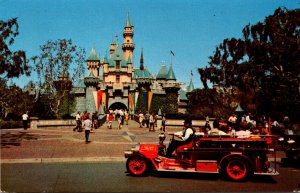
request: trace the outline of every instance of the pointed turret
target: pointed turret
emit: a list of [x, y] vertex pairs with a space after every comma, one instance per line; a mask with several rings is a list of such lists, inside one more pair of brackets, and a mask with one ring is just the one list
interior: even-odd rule
[[175, 80], [176, 81], [175, 73], [174, 72], [172, 67], [172, 63], [170, 66], [170, 68], [167, 75], [167, 80]]
[[87, 61], [100, 61], [100, 57], [96, 54], [96, 52], [95, 48], [92, 48], [90, 54], [87, 59]]
[[161, 68], [156, 78], [157, 79], [166, 79], [168, 74], [168, 71], [165, 64], [162, 64]]
[[107, 56], [107, 50], [103, 60], [103, 64], [109, 64], [109, 62]]
[[194, 89], [194, 85], [192, 81], [192, 79], [191, 79], [189, 84], [187, 88], [187, 91], [185, 92], [189, 93], [193, 91]]
[[143, 51], [143, 47], [141, 50], [140, 64], [140, 70], [142, 70], [143, 72], [144, 68], [144, 64]]
[[89, 75], [92, 71], [93, 73], [97, 78], [99, 76], [100, 60], [100, 56], [96, 54], [96, 52], [95, 48], [92, 48], [90, 54], [87, 59], [86, 62], [87, 60], [88, 71]]
[[132, 25], [130, 21], [129, 14], [128, 12], [127, 15], [125, 27], [132, 27]]

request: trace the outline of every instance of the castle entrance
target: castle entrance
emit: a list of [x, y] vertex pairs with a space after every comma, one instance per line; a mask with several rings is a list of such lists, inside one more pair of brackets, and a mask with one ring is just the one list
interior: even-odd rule
[[123, 109], [128, 111], [128, 109], [126, 105], [120, 102], [116, 102], [112, 104], [111, 104], [109, 108], [110, 109], [114, 110], [117, 109]]

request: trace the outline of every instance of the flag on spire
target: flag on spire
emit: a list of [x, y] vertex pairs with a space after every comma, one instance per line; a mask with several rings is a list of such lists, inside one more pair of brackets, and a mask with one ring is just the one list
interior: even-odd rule
[[171, 50], [170, 49], [170, 53], [174, 56], [175, 56], [174, 52]]
[[191, 76], [193, 76], [192, 69], [191, 71]]

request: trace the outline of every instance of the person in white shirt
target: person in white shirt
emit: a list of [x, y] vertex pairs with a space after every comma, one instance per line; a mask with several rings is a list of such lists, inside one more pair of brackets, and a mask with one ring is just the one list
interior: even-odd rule
[[152, 113], [149, 118], [149, 122], [150, 126], [149, 127], [149, 131], [153, 131], [154, 132], [155, 131], [154, 124], [154, 113]]
[[76, 129], [79, 133], [80, 132], [82, 131], [81, 124], [82, 126], [81, 119], [80, 111], [77, 112], [79, 113], [77, 113], [75, 118], [76, 120], [76, 127], [73, 129], [74, 133]]
[[144, 119], [144, 115], [140, 110], [139, 116], [138, 114], [139, 118], [140, 128], [142, 128], [142, 126]]
[[85, 130], [85, 139], [86, 143], [87, 143], [91, 142], [89, 140], [89, 136], [92, 124], [92, 121], [90, 120], [90, 116], [88, 113], [87, 119], [83, 122], [83, 126]]
[[234, 134], [238, 137], [236, 138], [249, 138], [251, 134], [252, 133], [248, 130], [245, 130], [242, 126], [241, 129]]
[[251, 119], [252, 116], [251, 113], [248, 113], [247, 117], [246, 115], [246, 121], [249, 126], [250, 124], [250, 128], [255, 128], [256, 126], [256, 121]]
[[28, 112], [24, 113], [22, 116], [23, 126], [24, 130], [27, 130], [28, 126], [28, 121], [29, 115], [28, 117]]
[[189, 140], [192, 140], [192, 136], [193, 136], [195, 132], [192, 128], [192, 121], [187, 119], [187, 120], [184, 121], [184, 127], [182, 131], [174, 133], [174, 136], [176, 136], [180, 138], [182, 140], [175, 140], [173, 139], [169, 145], [167, 149], [166, 155], [167, 157], [171, 157], [172, 154], [175, 149], [179, 146], [187, 143], [191, 141]]

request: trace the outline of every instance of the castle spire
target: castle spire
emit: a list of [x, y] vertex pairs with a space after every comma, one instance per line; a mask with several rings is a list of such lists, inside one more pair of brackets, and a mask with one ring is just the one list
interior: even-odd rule
[[124, 29], [123, 35], [124, 39], [122, 46], [124, 57], [127, 61], [129, 56], [130, 58], [131, 56], [132, 61], [134, 61], [133, 57], [133, 53], [135, 46], [133, 42], [134, 28], [129, 18], [129, 14], [127, 14], [126, 23]]
[[125, 27], [132, 27], [132, 25], [130, 21], [129, 14], [128, 12], [127, 15]]
[[187, 93], [192, 92], [194, 89], [194, 85], [192, 80], [193, 74], [191, 69], [191, 77], [190, 82], [187, 88]]
[[140, 64], [140, 70], [142, 70], [143, 72], [144, 68], [144, 64], [143, 51], [143, 47], [141, 50]]

